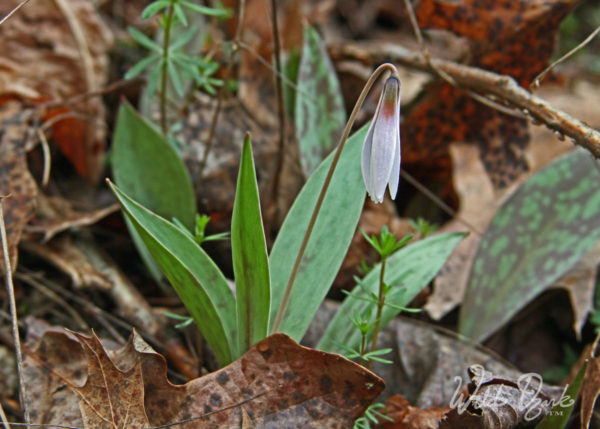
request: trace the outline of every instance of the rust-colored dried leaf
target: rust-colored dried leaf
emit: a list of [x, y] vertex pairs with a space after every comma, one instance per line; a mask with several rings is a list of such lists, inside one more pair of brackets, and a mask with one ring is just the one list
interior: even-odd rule
[[[138, 423], [145, 414], [151, 426], [184, 421], [183, 428], [258, 427], [347, 428], [385, 388], [382, 380], [362, 367], [338, 355], [329, 354], [300, 346], [284, 334], [275, 334], [257, 344], [238, 360], [223, 369], [179, 386], [171, 384], [166, 377], [165, 358], [154, 352], [135, 332], [126, 346], [117, 351], [106, 353], [96, 338], [75, 334], [60, 333], [51, 330], [42, 336], [35, 347], [26, 353], [27, 384], [32, 421], [39, 423], [57, 423], [81, 426], [85, 419], [101, 418], [97, 421], [86, 420], [86, 427], [100, 427], [100, 421], [114, 421], [118, 417], [122, 419], [126, 410]], [[119, 404], [112, 402], [112, 409], [108, 399], [121, 397]], [[115, 417], [111, 420], [106, 416], [110, 413]], [[113, 386], [113, 381], [122, 386]]]
[[[37, 186], [27, 167], [26, 153], [31, 147], [33, 142], [29, 118], [31, 112], [23, 110], [21, 103], [7, 102], [0, 106], [0, 196], [2, 203], [7, 236], [7, 245], [11, 267], [13, 271], [17, 268], [18, 247], [24, 227], [35, 214], [35, 200], [38, 190]], [[0, 272], [5, 272], [3, 252], [0, 247]]]
[[411, 406], [407, 400], [400, 395], [395, 395], [386, 401], [386, 405], [388, 412], [388, 416], [394, 420], [393, 422], [386, 422], [382, 425], [384, 429], [433, 429], [438, 427], [439, 422], [450, 409], [449, 407], [439, 408], [432, 408], [422, 409]]
[[[431, 181], [431, 172], [435, 171], [435, 178], [448, 181], [450, 161], [448, 154], [448, 144], [452, 142], [466, 142], [479, 146], [482, 160], [495, 188], [503, 188], [510, 184], [522, 173], [528, 169], [525, 153], [529, 140], [526, 120], [510, 116], [483, 105], [467, 96], [464, 92], [445, 83], [436, 82], [428, 86], [428, 94], [403, 121], [402, 130], [404, 145], [403, 160], [419, 178]], [[552, 51], [557, 29], [561, 21], [577, 1], [553, 0], [461, 0], [457, 1], [431, 0], [419, 0], [416, 11], [420, 27], [448, 30], [470, 39], [470, 54], [468, 64], [512, 76], [522, 85], [527, 86], [535, 76], [545, 68]]]

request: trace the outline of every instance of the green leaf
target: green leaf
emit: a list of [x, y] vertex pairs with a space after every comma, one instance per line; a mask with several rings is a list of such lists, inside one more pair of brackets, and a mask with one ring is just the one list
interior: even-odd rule
[[334, 67], [328, 55], [324, 44], [315, 29], [305, 25], [302, 54], [298, 73], [295, 112], [296, 135], [300, 150], [301, 164], [306, 176], [310, 175], [324, 158], [338, 142], [346, 122], [346, 116], [343, 97]]
[[[355, 231], [364, 202], [365, 194], [360, 164], [361, 147], [367, 130], [366, 125], [347, 141], [332, 179], [301, 263], [284, 317], [280, 329], [297, 341], [301, 339], [330, 287], [342, 263]], [[298, 252], [323, 183], [333, 157], [333, 153], [321, 165], [309, 179], [296, 199], [281, 228], [272, 249], [270, 258], [272, 293], [271, 318], [271, 328], [278, 310]]]
[[588, 363], [586, 362], [580, 369], [571, 386], [569, 386], [559, 402], [554, 406], [550, 414], [543, 419], [536, 427], [535, 429], [561, 429], [565, 428], [576, 402], [581, 387]]
[[460, 315], [459, 332], [477, 341], [482, 341], [508, 321], [546, 288], [565, 273], [600, 240], [600, 175], [589, 154], [582, 151], [573, 151], [563, 156], [529, 178], [504, 204], [496, 213], [481, 241], [474, 260], [466, 293]]
[[220, 365], [226, 365], [233, 360], [234, 341], [236, 328], [235, 309], [235, 299], [223, 275], [216, 265], [197, 243], [177, 227], [134, 201], [116, 186], [109, 182], [111, 188], [129, 219], [179, 296], [210, 346]]
[[184, 93], [183, 85], [181, 81], [179, 74], [173, 62], [169, 61], [167, 64], [168, 73], [171, 80], [171, 82], [176, 93], [179, 97], [183, 97]]
[[219, 18], [227, 18], [231, 16], [231, 12], [229, 9], [221, 8], [212, 8], [200, 5], [187, 1], [182, 0], [180, 3], [187, 8], [194, 11], [207, 16], [211, 16]]
[[[122, 103], [118, 113], [117, 122], [113, 140], [112, 164], [115, 181], [121, 189], [141, 204], [166, 219], [178, 218], [189, 231], [193, 230], [196, 206], [195, 196], [189, 175], [182, 161], [169, 143], [127, 103]], [[128, 225], [137, 247], [150, 270], [156, 278], [157, 272], [156, 268], [132, 226]]]
[[238, 339], [238, 357], [245, 353], [250, 347], [267, 336], [271, 295], [270, 286], [269, 264], [261, 214], [258, 188], [249, 134], [246, 135], [242, 153], [232, 217], [231, 234], [232, 257], [236, 288]]
[[[431, 281], [464, 236], [464, 233], [451, 233], [432, 236], [408, 245], [400, 249], [387, 260], [385, 274], [385, 283], [395, 285], [386, 297], [386, 302], [394, 306], [386, 305], [383, 309], [381, 319], [382, 326], [384, 326], [401, 311], [397, 308], [407, 306], [414, 297]], [[355, 288], [350, 296], [346, 297], [341, 306], [327, 328], [317, 347], [322, 350], [339, 353], [340, 349], [333, 341], [341, 342], [352, 348], [356, 348], [361, 340], [361, 333], [350, 323], [349, 316], [357, 312], [361, 314], [374, 304], [362, 300], [367, 294], [360, 288]], [[379, 287], [381, 264], [377, 264], [361, 282], [372, 293], [376, 293]]]
[[153, 55], [143, 59], [138, 62], [128, 70], [124, 77], [126, 79], [130, 79], [138, 75], [151, 66], [155, 62], [159, 61], [160, 57], [157, 55]]
[[142, 19], [147, 19], [152, 16], [164, 9], [170, 5], [170, 0], [159, 0], [150, 4], [143, 10], [141, 15]]
[[139, 43], [143, 46], [150, 50], [152, 50], [160, 54], [162, 50], [160, 46], [153, 41], [147, 36], [138, 30], [130, 26], [127, 30], [132, 37]]
[[175, 3], [173, 6], [174, 10], [174, 15], [177, 17], [184, 27], [188, 27], [188, 23], [185, 14], [183, 10], [179, 4]]

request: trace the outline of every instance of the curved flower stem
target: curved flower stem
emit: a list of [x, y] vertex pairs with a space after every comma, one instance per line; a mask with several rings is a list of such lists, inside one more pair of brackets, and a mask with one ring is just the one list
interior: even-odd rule
[[[387, 258], [383, 258], [381, 262], [381, 266], [379, 286], [379, 292], [378, 297], [377, 310], [374, 329], [373, 334], [371, 341], [371, 352], [375, 351], [377, 346], [378, 337], [381, 326], [381, 321], [382, 311], [385, 303], [384, 284], [384, 278]], [[370, 371], [372, 368], [373, 362], [374, 361], [370, 360], [367, 367]]]
[[347, 139], [351, 130], [357, 115], [368, 93], [380, 75], [385, 71], [390, 71], [396, 78], [398, 74], [396, 67], [390, 63], [384, 63], [377, 68], [369, 78], [360, 94], [358, 99], [352, 111], [344, 129], [326, 177], [319, 195], [298, 253], [279, 308], [276, 317], [273, 327], [272, 332], [278, 332], [289, 301], [291, 291], [294, 284], [301, 261], [303, 257], [317, 218], [336, 167]]

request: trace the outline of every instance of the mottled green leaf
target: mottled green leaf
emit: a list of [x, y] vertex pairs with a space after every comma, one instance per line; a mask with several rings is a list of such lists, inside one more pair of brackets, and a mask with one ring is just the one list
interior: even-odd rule
[[[123, 103], [119, 109], [116, 127], [113, 138], [112, 167], [116, 183], [125, 192], [141, 204], [166, 219], [176, 218], [189, 229], [193, 229], [196, 206], [194, 193], [190, 177], [182, 161], [169, 143], [127, 103]], [[155, 264], [137, 235], [134, 227], [128, 222], [129, 230], [144, 261], [155, 278], [160, 276]]]
[[[302, 338], [319, 306], [326, 295], [342, 263], [355, 231], [365, 198], [365, 192], [360, 165], [360, 155], [367, 128], [365, 126], [348, 140], [341, 156], [300, 266], [283, 321], [279, 331], [286, 333], [298, 341]], [[333, 157], [333, 153], [319, 167], [304, 186], [286, 217], [273, 246], [270, 257], [272, 294], [271, 317], [271, 329], [295, 260], [323, 183]]]
[[580, 369], [572, 384], [569, 386], [559, 402], [554, 406], [551, 413], [547, 416], [537, 425], [535, 429], [561, 429], [565, 428], [568, 422], [580, 391], [587, 366], [586, 362]]
[[236, 193], [232, 216], [231, 235], [232, 256], [236, 287], [238, 339], [238, 357], [245, 353], [250, 347], [267, 336], [269, 320], [270, 298], [270, 279], [268, 258], [260, 207], [259, 195], [250, 139], [248, 134], [244, 142], [237, 183]]
[[504, 204], [496, 213], [479, 245], [474, 261], [460, 315], [459, 332], [478, 341], [484, 340], [568, 270], [600, 240], [600, 174], [588, 153], [577, 150], [563, 156], [528, 179]]
[[302, 169], [308, 177], [337, 143], [346, 122], [346, 116], [343, 98], [335, 70], [324, 45], [316, 30], [306, 25], [304, 29], [304, 38], [301, 59], [298, 74], [295, 113], [296, 136], [299, 145]]
[[235, 299], [224, 276], [216, 265], [197, 243], [176, 226], [137, 203], [114, 185], [109, 183], [121, 206], [150, 252], [194, 319], [198, 328], [208, 342], [220, 365], [226, 365], [232, 361], [236, 334]]
[[[406, 307], [415, 296], [433, 279], [464, 235], [463, 233], [450, 233], [432, 236], [401, 248], [387, 260], [385, 275], [386, 284], [391, 285], [392, 289], [386, 297], [386, 303], [393, 306], [384, 306], [381, 321], [383, 327], [401, 311], [398, 307]], [[376, 307], [372, 302], [366, 301], [367, 295], [366, 291], [377, 294], [379, 289], [379, 280], [381, 268], [381, 264], [377, 264], [362, 281], [362, 287], [355, 287], [351, 295], [346, 297], [340, 308], [328, 326], [317, 347], [322, 350], [339, 353], [343, 351], [336, 343], [342, 343], [347, 347], [356, 349], [359, 345], [361, 340], [361, 332], [351, 323], [351, 317], [355, 314], [365, 314], [366, 309]]]

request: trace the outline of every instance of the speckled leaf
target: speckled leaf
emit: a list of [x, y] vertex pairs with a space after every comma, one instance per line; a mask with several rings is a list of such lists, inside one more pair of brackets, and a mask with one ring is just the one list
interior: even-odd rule
[[[364, 202], [365, 192], [360, 166], [360, 153], [367, 129], [365, 126], [348, 140], [341, 156], [323, 204], [298, 272], [287, 309], [280, 327], [281, 332], [285, 332], [297, 341], [301, 339], [326, 295], [343, 261], [357, 226]], [[319, 193], [333, 157], [329, 156], [309, 179], [296, 199], [281, 228], [272, 249], [270, 256], [272, 295], [271, 308], [271, 326], [279, 308], [291, 271]]]
[[[275, 334], [258, 343], [239, 359], [221, 370], [190, 381], [184, 385], [172, 385], [166, 377], [166, 363], [163, 357], [155, 352], [134, 332], [128, 343], [120, 349], [106, 353], [96, 338], [68, 334], [54, 330], [43, 334], [40, 340], [28, 348], [25, 367], [30, 398], [28, 402], [34, 422], [82, 426], [82, 413], [78, 406], [81, 397], [76, 393], [82, 379], [96, 382], [95, 388], [100, 392], [106, 386], [123, 389], [117, 393], [125, 394], [131, 392], [131, 398], [119, 398], [113, 394], [109, 399], [120, 399], [112, 407], [121, 416], [119, 428], [135, 426], [123, 423], [122, 416], [147, 416], [148, 422], [144, 427], [171, 424], [175, 427], [196, 428], [238, 428], [245, 427], [268, 428], [349, 428], [384, 388], [384, 381], [363, 367], [340, 356], [329, 354], [298, 345], [284, 334]], [[106, 379], [96, 378], [96, 368], [88, 365], [92, 349], [105, 370]], [[84, 406], [107, 410], [110, 404], [91, 396]], [[139, 394], [129, 390], [130, 384], [119, 385], [123, 381], [135, 381], [135, 386], [140, 388]], [[103, 414], [109, 424], [114, 420], [112, 416]], [[97, 425], [92, 427], [118, 427]]]
[[209, 344], [218, 361], [222, 365], [230, 363], [236, 346], [234, 338], [236, 330], [235, 299], [223, 274], [212, 260], [197, 243], [177, 227], [134, 201], [113, 184], [109, 183], [127, 217], [135, 228], [140, 237], [196, 322], [198, 328]]
[[[386, 302], [397, 306], [404, 307], [428, 284], [445, 262], [453, 250], [463, 237], [464, 233], [451, 233], [432, 236], [409, 245], [394, 253], [388, 260], [385, 273], [385, 280], [387, 284], [396, 286], [387, 294]], [[359, 298], [366, 298], [365, 292], [357, 286], [351, 295], [347, 297], [327, 328], [317, 347], [325, 351], [341, 353], [343, 350], [332, 341], [339, 342], [351, 348], [357, 348], [361, 339], [360, 331], [351, 323], [350, 318], [357, 312], [362, 315], [367, 308], [373, 308], [374, 304]], [[370, 292], [378, 293], [381, 265], [377, 264], [363, 280], [363, 284]], [[382, 327], [401, 311], [385, 305], [382, 315]]]
[[322, 160], [337, 143], [346, 121], [346, 116], [343, 98], [335, 70], [323, 43], [316, 30], [306, 25], [304, 29], [304, 38], [297, 85], [295, 115], [296, 135], [300, 150], [302, 167], [307, 177], [314, 171]]
[[231, 237], [232, 257], [236, 288], [237, 320], [238, 332], [237, 357], [244, 353], [253, 345], [267, 336], [269, 320], [270, 296], [270, 279], [268, 257], [262, 219], [257, 181], [249, 135], [246, 135], [242, 152], [231, 224]]
[[[114, 177], [118, 186], [140, 204], [168, 220], [176, 218], [192, 231], [194, 224], [195, 196], [189, 175], [182, 161], [171, 145], [127, 103], [123, 103], [120, 107], [113, 139], [113, 150], [112, 161]], [[156, 265], [130, 223], [128, 223], [129, 230], [144, 261], [155, 278], [159, 277]]]
[[600, 238], [600, 173], [587, 153], [577, 150], [565, 155], [531, 177], [513, 194], [497, 212], [482, 239], [476, 254], [460, 316], [459, 332], [478, 341], [483, 340], [509, 320], [515, 314], [574, 265]]

